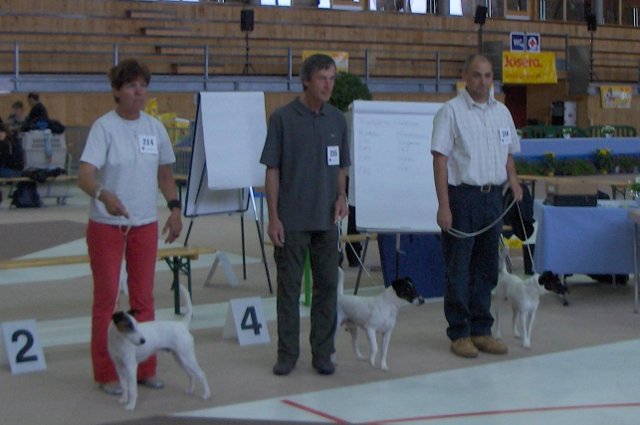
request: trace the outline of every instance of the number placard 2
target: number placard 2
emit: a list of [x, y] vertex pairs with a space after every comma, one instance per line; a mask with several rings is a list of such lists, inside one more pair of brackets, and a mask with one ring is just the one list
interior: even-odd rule
[[43, 351], [38, 337], [36, 320], [32, 319], [20, 321], [8, 322], [3, 323], [2, 326], [5, 350], [9, 361], [11, 372], [14, 374], [44, 370], [46, 369], [46, 365]]
[[223, 332], [223, 338], [233, 338], [237, 336], [240, 345], [261, 344], [269, 343], [270, 339], [267, 324], [263, 310], [260, 297], [251, 297], [230, 300]]

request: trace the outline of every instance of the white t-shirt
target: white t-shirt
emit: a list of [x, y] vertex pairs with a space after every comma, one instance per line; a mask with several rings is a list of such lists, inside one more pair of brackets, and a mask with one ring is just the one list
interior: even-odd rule
[[158, 166], [174, 163], [175, 159], [172, 146], [166, 129], [159, 120], [143, 112], [137, 120], [125, 120], [112, 110], [98, 119], [91, 127], [83, 153], [79, 160], [94, 165], [97, 169], [96, 177], [98, 182], [104, 189], [116, 194], [129, 213], [129, 218], [110, 216], [102, 202], [92, 199], [89, 215], [91, 220], [105, 224], [138, 226], [157, 221]]
[[520, 151], [520, 141], [511, 115], [507, 107], [491, 96], [486, 104], [476, 103], [464, 89], [461, 94], [444, 104], [434, 118], [431, 145], [431, 150], [442, 154], [448, 157], [448, 183], [456, 186], [462, 183], [473, 185], [502, 184], [507, 180], [506, 163], [508, 155]]

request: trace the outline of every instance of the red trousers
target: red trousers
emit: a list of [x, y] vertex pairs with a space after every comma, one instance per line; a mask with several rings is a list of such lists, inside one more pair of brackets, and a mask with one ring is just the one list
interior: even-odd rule
[[[113, 313], [117, 310], [127, 310], [126, 306], [118, 306], [120, 274], [123, 256], [126, 263], [130, 308], [137, 311], [136, 319], [141, 322], [154, 320], [154, 304], [153, 291], [157, 248], [158, 244], [158, 226], [156, 222], [141, 226], [128, 228], [123, 226], [104, 225], [90, 220], [87, 229], [87, 243], [94, 284], [92, 314], [91, 354], [95, 381], [102, 383], [117, 381], [117, 373], [108, 352], [107, 331]], [[152, 356], [138, 366], [138, 379], [155, 377], [156, 365], [156, 357]]]

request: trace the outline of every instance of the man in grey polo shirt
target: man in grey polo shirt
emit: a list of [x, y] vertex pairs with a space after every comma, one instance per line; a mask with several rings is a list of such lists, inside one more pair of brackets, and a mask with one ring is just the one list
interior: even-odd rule
[[[498, 252], [502, 223], [498, 219], [502, 212], [502, 186], [507, 180], [516, 200], [522, 200], [522, 190], [518, 181], [512, 154], [519, 151], [520, 145], [513, 120], [507, 108], [492, 96], [493, 73], [490, 61], [483, 55], [472, 55], [466, 60], [462, 74], [466, 87], [457, 97], [444, 104], [434, 119], [431, 147], [438, 204], [437, 221], [442, 231], [442, 245], [445, 267], [444, 311], [448, 323], [447, 334], [451, 341], [451, 350], [455, 355], [468, 358], [478, 356], [479, 351], [495, 354], [507, 354], [508, 346], [490, 336], [493, 318], [490, 312], [491, 293], [498, 280]], [[475, 236], [460, 238], [448, 233], [451, 228], [469, 234], [488, 228]]]
[[329, 375], [335, 372], [330, 357], [334, 350], [333, 338], [336, 328], [336, 316], [338, 265], [338, 236], [336, 224], [348, 214], [345, 186], [347, 167], [351, 165], [348, 145], [346, 119], [338, 109], [328, 104], [333, 90], [336, 73], [336, 65], [331, 57], [317, 54], [305, 59], [300, 74], [304, 91], [298, 98], [278, 109], [271, 115], [261, 161], [267, 168], [265, 182], [269, 217], [268, 234], [275, 247], [274, 257], [277, 265], [277, 300], [278, 354], [273, 373], [277, 375], [287, 375], [294, 369], [300, 353], [299, 340], [300, 326], [299, 303], [303, 270], [308, 250], [310, 254], [313, 283], [310, 339], [313, 359], [312, 364], [319, 374]]

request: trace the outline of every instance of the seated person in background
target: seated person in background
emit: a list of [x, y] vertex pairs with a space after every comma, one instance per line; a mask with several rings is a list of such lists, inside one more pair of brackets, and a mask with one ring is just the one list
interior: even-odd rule
[[21, 176], [24, 165], [23, 149], [20, 143], [8, 129], [5, 124], [0, 124], [0, 177], [3, 178], [17, 177]]
[[9, 115], [7, 123], [10, 131], [14, 133], [18, 133], [21, 129], [26, 119], [24, 110], [24, 106], [22, 101], [15, 101], [12, 105], [12, 113]]
[[30, 92], [27, 99], [31, 109], [22, 127], [22, 131], [28, 131], [34, 129], [47, 129], [49, 117], [47, 110], [44, 105], [40, 102], [38, 93]]

